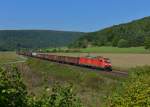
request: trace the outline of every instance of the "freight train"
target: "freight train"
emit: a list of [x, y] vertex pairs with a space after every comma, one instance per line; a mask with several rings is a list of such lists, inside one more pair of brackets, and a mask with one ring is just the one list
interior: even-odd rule
[[102, 56], [94, 57], [76, 57], [66, 56], [62, 56], [54, 55], [46, 53], [42, 53], [26, 52], [17, 52], [17, 54], [27, 56], [38, 58], [51, 61], [56, 62], [70, 64], [74, 65], [85, 66], [93, 68], [99, 68], [103, 69], [107, 71], [112, 71], [112, 65], [109, 59], [108, 58], [100, 57]]

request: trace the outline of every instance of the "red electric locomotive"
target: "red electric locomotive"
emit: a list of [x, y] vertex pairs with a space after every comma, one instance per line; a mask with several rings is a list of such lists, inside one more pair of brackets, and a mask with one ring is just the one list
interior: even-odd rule
[[84, 65], [92, 67], [101, 68], [105, 70], [113, 71], [112, 70], [112, 66], [109, 59], [108, 58], [98, 57], [80, 57], [79, 64], [80, 65]]

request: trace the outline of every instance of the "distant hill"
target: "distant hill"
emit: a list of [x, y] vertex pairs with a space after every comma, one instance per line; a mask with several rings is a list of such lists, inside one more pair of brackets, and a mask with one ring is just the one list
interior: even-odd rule
[[62, 31], [44, 30], [0, 30], [0, 51], [5, 51], [14, 50], [18, 48], [40, 48], [51, 47], [55, 47], [66, 46], [76, 40], [84, 34], [80, 32], [72, 32]]
[[[102, 30], [94, 32], [91, 32], [86, 34], [80, 38], [72, 44], [71, 43], [70, 47], [79, 47], [96, 46], [118, 46], [119, 42], [118, 44], [119, 41], [122, 42], [126, 43], [128, 47], [130, 47], [143, 46], [145, 37], [150, 36], [150, 17], [146, 17], [144, 18], [130, 22], [131, 23], [127, 23], [118, 25], [111, 26], [113, 27], [106, 28]], [[123, 45], [124, 47], [124, 44]]]

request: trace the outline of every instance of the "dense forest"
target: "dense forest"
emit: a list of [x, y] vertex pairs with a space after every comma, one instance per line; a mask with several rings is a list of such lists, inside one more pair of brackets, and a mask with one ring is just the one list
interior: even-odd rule
[[150, 45], [150, 40], [148, 40], [150, 36], [150, 17], [146, 17], [141, 19], [132, 21], [133, 22], [117, 25], [115, 25], [111, 27], [100, 30], [101, 31], [92, 32], [85, 34], [86, 35], [80, 38], [69, 46], [72, 47], [80, 47], [84, 48], [90, 46], [106, 46], [123, 47], [131, 47], [144, 46], [144, 44], [148, 45], [144, 47], [148, 48]]
[[84, 34], [80, 32], [73, 32], [61, 31], [43, 30], [0, 30], [0, 51], [6, 51], [15, 50], [19, 48], [24, 48], [28, 49], [33, 48], [31, 49], [38, 48], [53, 47], [66, 46], [76, 40]]

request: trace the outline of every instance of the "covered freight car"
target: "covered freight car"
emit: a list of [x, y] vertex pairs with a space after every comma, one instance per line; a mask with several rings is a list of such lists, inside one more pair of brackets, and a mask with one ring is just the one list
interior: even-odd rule
[[48, 56], [48, 60], [54, 61], [62, 63], [75, 64], [79, 64], [79, 57], [74, 57], [64, 56], [60, 56], [47, 54]]
[[79, 63], [79, 57], [75, 57], [65, 56], [58, 56], [59, 63], [60, 62], [65, 63], [78, 65]]

